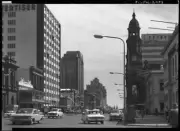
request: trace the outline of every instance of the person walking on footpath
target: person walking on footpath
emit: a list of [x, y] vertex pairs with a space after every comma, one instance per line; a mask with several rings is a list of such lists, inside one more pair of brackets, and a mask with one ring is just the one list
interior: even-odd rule
[[165, 111], [165, 119], [168, 120], [168, 113], [169, 115], [168, 110], [168, 106], [166, 106]]
[[143, 120], [145, 113], [143, 109], [141, 111], [141, 116]]
[[174, 103], [173, 105], [173, 109], [170, 110], [170, 117], [169, 115], [170, 119], [170, 124], [172, 127], [173, 128], [178, 128], [179, 124], [178, 126], [178, 107], [177, 103]]

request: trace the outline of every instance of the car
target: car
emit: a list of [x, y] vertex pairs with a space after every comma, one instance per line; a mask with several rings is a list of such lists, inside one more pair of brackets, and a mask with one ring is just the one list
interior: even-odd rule
[[117, 120], [122, 121], [123, 119], [123, 114], [122, 110], [121, 110], [115, 109], [117, 110], [112, 110], [109, 115], [109, 121]]
[[5, 119], [6, 118], [10, 118], [12, 116], [10, 115], [16, 114], [16, 111], [10, 110], [5, 113], [4, 114]]
[[82, 113], [82, 118], [81, 119], [85, 125], [85, 123], [89, 123], [88, 124], [91, 122], [97, 122], [95, 123], [101, 122], [101, 124], [104, 124], [105, 116], [101, 114], [100, 115], [100, 110], [99, 109], [87, 110], [89, 109], [85, 110], [86, 111]]
[[63, 113], [61, 109], [57, 108], [52, 108], [50, 112], [48, 112], [48, 118], [62, 118], [64, 114]]
[[11, 120], [12, 124], [21, 123], [26, 123], [33, 124], [37, 122], [38, 123], [40, 123], [41, 119], [42, 121], [42, 116], [40, 115], [39, 114], [38, 110], [33, 108], [20, 108], [16, 113], [16, 114], [11, 115], [10, 122]]

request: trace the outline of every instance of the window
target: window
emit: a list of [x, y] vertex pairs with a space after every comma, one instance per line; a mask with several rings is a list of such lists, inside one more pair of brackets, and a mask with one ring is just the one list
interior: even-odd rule
[[15, 48], [15, 43], [11, 44], [6, 45], [9, 47], [7, 48]]
[[160, 82], [160, 91], [164, 91], [164, 86], [163, 88], [164, 83], [162, 82]]
[[178, 91], [176, 91], [176, 101], [178, 104]]
[[8, 20], [8, 25], [16, 25], [16, 21], [14, 20]]
[[15, 56], [15, 52], [7, 52], [7, 55], [10, 56]]
[[161, 36], [161, 40], [163, 37], [164, 36]]
[[15, 33], [15, 28], [8, 28], [8, 33]]
[[177, 71], [177, 55], [175, 53], [174, 61], [175, 61], [174, 66], [175, 70], [174, 68], [175, 71], [175, 74], [178, 74], [176, 73]]
[[155, 36], [153, 36], [153, 41], [155, 38]]
[[17, 39], [16, 38], [15, 36], [8, 36], [8, 41], [12, 41]]
[[164, 110], [164, 103], [161, 102], [160, 105], [160, 112], [163, 112]]
[[174, 57], [172, 57], [172, 76], [173, 78], [175, 74], [174, 71]]
[[16, 17], [16, 12], [8, 12], [8, 17]]

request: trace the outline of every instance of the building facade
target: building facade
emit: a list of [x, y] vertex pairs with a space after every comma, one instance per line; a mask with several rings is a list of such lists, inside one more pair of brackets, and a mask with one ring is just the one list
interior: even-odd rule
[[62, 57], [61, 62], [61, 85], [62, 89], [72, 89], [77, 90], [83, 102], [84, 92], [84, 67], [83, 58], [82, 54], [78, 51], [69, 51]]
[[161, 56], [161, 52], [162, 52], [164, 48], [167, 44], [171, 36], [171, 34], [167, 34], [163, 33], [165, 34], [143, 34], [141, 35], [142, 41], [142, 61], [143, 61], [147, 60], [150, 68], [152, 69], [150, 70], [160, 70], [161, 66], [162, 65], [163, 65], [164, 60], [162, 54]]
[[168, 43], [162, 53], [162, 54], [164, 58], [164, 76], [163, 74], [164, 80], [164, 84], [165, 102], [165, 106], [169, 107], [167, 108], [172, 108], [173, 103], [177, 103], [179, 102], [178, 99], [179, 95], [178, 93], [179, 87], [178, 82], [179, 60], [178, 62], [179, 56], [179, 25], [177, 25]]
[[9, 57], [8, 56], [4, 56], [2, 59], [2, 111], [5, 112], [6, 112], [6, 110], [7, 106], [12, 105], [17, 105], [18, 103], [17, 92], [18, 94], [18, 86], [15, 80], [15, 73], [18, 68], [20, 68], [16, 65], [16, 61], [13, 60]]
[[164, 83], [163, 79], [163, 75], [161, 75], [165, 72], [162, 70], [152, 70], [149, 76], [148, 77], [147, 82], [148, 86], [147, 84], [147, 90], [145, 91], [147, 91], [146, 95], [147, 93], [146, 102], [146, 108], [150, 114], [155, 113], [155, 109], [157, 109], [159, 113], [164, 113], [164, 107], [165, 109], [164, 100], [164, 86], [163, 88]]
[[88, 107], [95, 108], [99, 108], [101, 109], [105, 107], [107, 103], [106, 104], [107, 94], [105, 87], [98, 81], [100, 80], [96, 78], [92, 80], [90, 85], [87, 85], [86, 88], [86, 94], [87, 94], [89, 95], [85, 97], [89, 97], [85, 100], [87, 106], [88, 104]]
[[60, 69], [61, 47], [61, 26], [59, 22], [47, 7], [46, 5], [42, 4], [7, 4], [3, 3], [2, 10], [3, 10], [2, 17], [2, 38], [3, 54], [6, 54], [16, 59], [18, 65], [22, 68], [27, 68], [33, 66], [40, 69], [44, 71], [44, 81], [42, 86], [45, 93], [44, 99], [48, 104], [43, 105], [45, 106], [54, 105], [59, 106], [59, 100], [60, 78]]
[[[18, 103], [20, 104], [21, 103], [20, 107], [21, 106], [23, 105], [21, 104], [31, 104], [31, 106], [41, 108], [43, 107], [43, 104], [45, 104], [44, 97], [44, 93], [43, 88], [44, 90], [43, 85], [42, 87], [44, 81], [43, 72], [41, 69], [33, 67], [32, 65], [31, 67], [27, 68], [19, 68], [16, 72], [16, 80], [17, 82], [22, 81], [22, 79], [25, 81], [30, 81], [30, 84], [32, 84], [32, 89], [29, 90], [31, 90], [30, 92], [27, 88], [28, 91], [23, 91], [25, 90], [21, 91], [20, 89], [20, 92], [24, 92], [28, 94], [31, 94], [29, 95], [25, 95], [18, 99]], [[25, 97], [27, 98], [22, 98]], [[24, 100], [27, 99], [29, 100]]]
[[[154, 113], [156, 107], [160, 113], [164, 111], [164, 93], [163, 86], [162, 88], [163, 83], [162, 79], [164, 70], [163, 67], [164, 59], [162, 55], [161, 54], [164, 49], [166, 46], [172, 34], [165, 33], [161, 33], [159, 34], [142, 34], [142, 57], [142, 61], [143, 61], [147, 60], [148, 62], [149, 70], [151, 70], [151, 72], [148, 78], [147, 83], [148, 83], [146, 91], [147, 95], [146, 104], [146, 109], [150, 110], [149, 111], [149, 113]], [[153, 92], [150, 92], [150, 90], [153, 90]], [[161, 84], [161, 89], [160, 87]]]

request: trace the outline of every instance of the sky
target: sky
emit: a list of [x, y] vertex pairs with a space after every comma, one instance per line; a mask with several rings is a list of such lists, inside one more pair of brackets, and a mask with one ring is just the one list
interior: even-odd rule
[[115, 39], [110, 39], [106, 38], [100, 39], [95, 39], [92, 35], [96, 34], [114, 36], [120, 37], [126, 42], [128, 34], [127, 30], [129, 23], [132, 18], [133, 8], [136, 14], [136, 18], [139, 22], [141, 30], [140, 31], [141, 34], [160, 33], [172, 33], [172, 31], [161, 30], [157, 30], [149, 29], [149, 27], [164, 28], [170, 27], [174, 27], [174, 25], [165, 23], [153, 22], [150, 20], [155, 20], [171, 22], [178, 22], [178, 4], [155, 4], [157, 5], [151, 4], [152, 5], [146, 4], [47, 4], [47, 6], [61, 24], [61, 58], [68, 51], [79, 51], [82, 53], [84, 62], [84, 87], [86, 90], [86, 85], [91, 83], [89, 82], [95, 78], [95, 77], [99, 78], [100, 82], [104, 85], [107, 91], [107, 104], [111, 106], [117, 105], [119, 108], [123, 108], [123, 99], [120, 99], [118, 93], [117, 89], [123, 89], [123, 86], [115, 86], [114, 83], [123, 84], [123, 75], [110, 75], [109, 72], [119, 72], [123, 73], [123, 45], [122, 41]]

